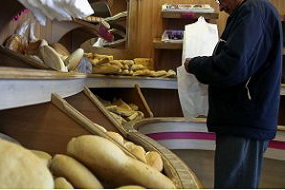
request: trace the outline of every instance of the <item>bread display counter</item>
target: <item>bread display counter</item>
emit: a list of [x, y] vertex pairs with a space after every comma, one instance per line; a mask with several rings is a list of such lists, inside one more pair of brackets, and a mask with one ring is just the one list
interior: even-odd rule
[[[187, 121], [183, 118], [174, 117], [172, 118], [146, 118], [141, 120], [137, 122], [130, 123], [130, 127], [135, 129], [149, 137], [155, 140], [164, 146], [171, 150], [178, 149], [187, 149], [210, 150], [215, 150], [215, 134], [208, 132], [206, 125], [206, 119], [202, 118], [197, 118], [192, 121]], [[285, 161], [285, 138], [284, 126], [278, 126], [277, 134], [275, 138], [269, 142], [269, 147], [265, 154], [265, 157], [268, 158]]]

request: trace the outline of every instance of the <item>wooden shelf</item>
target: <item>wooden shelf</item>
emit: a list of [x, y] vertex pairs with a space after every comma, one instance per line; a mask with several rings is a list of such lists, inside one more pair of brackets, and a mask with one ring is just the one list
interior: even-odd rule
[[285, 48], [283, 48], [283, 55], [285, 55]]
[[187, 13], [183, 12], [163, 12], [165, 11], [161, 12], [162, 18], [166, 18], [181, 19], [197, 19], [201, 16], [202, 16], [206, 19], [218, 19], [219, 17], [219, 13], [199, 13], [191, 12]]
[[2, 67], [0, 69], [0, 87], [1, 91], [0, 96], [0, 110], [25, 106], [37, 104], [47, 102], [51, 100], [51, 94], [56, 93], [64, 97], [70, 96], [75, 94], [83, 90], [85, 82], [86, 75], [78, 73], [63, 73], [55, 71], [42, 70], [34, 69], [26, 69]]
[[155, 49], [167, 49], [178, 50], [182, 50], [183, 44], [182, 42], [173, 43], [169, 42], [164, 42], [160, 40], [162, 39], [158, 38], [154, 38], [156, 39], [153, 39], [153, 45]]
[[97, 75], [91, 74], [93, 75], [88, 75], [85, 85], [90, 88], [133, 88], [135, 84], [138, 84], [140, 88], [145, 88], [164, 89], [177, 89], [177, 79], [175, 78], [161, 78], [143, 77], [123, 76], [109, 76]]

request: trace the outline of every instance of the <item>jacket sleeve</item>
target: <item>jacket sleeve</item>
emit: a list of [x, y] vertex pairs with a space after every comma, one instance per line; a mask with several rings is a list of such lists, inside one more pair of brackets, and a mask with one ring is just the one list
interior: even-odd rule
[[239, 17], [232, 27], [228, 39], [226, 40], [218, 53], [208, 57], [196, 57], [191, 59], [190, 63], [188, 68], [191, 73], [193, 73], [200, 82], [221, 87], [226, 87], [233, 86], [242, 82], [246, 81], [249, 77], [255, 73], [262, 63], [257, 62], [256, 56], [258, 56], [262, 50], [262, 43], [264, 36], [264, 25], [262, 20], [261, 15], [252, 10], [247, 9], [242, 11], [238, 16]]

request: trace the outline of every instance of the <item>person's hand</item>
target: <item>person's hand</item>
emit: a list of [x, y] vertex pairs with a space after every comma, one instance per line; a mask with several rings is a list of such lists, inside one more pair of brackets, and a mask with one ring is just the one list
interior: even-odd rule
[[186, 58], [185, 63], [184, 61], [184, 66], [186, 71], [189, 72], [188, 67], [190, 63], [191, 59], [192, 58]]

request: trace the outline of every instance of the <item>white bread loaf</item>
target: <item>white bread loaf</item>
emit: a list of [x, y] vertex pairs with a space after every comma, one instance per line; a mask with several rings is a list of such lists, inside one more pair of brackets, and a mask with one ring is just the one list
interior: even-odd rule
[[81, 48], [76, 49], [71, 55], [69, 55], [64, 61], [64, 62], [67, 67], [68, 71], [72, 71], [76, 69], [80, 62], [83, 57], [84, 53], [84, 50]]
[[91, 171], [82, 164], [73, 158], [69, 156], [61, 154], [57, 154], [53, 157], [50, 168], [52, 172], [55, 176], [62, 177], [66, 178], [73, 186], [73, 187], [82, 189], [86, 188], [87, 189], [102, 189], [103, 187], [99, 180], [93, 175]]
[[45, 188], [50, 189], [54, 188], [54, 181], [52, 176], [50, 172], [42, 160], [35, 155], [29, 150], [25, 148], [14, 143], [9, 142], [5, 140], [0, 139], [0, 189], [43, 189]]
[[74, 157], [79, 160], [91, 169], [98, 177], [112, 188], [130, 184], [140, 185], [149, 188], [175, 188], [173, 182], [163, 174], [144, 163], [130, 157], [125, 154], [119, 147], [109, 140], [102, 137], [97, 136], [93, 135], [84, 135], [72, 139], [67, 146], [67, 152]]

